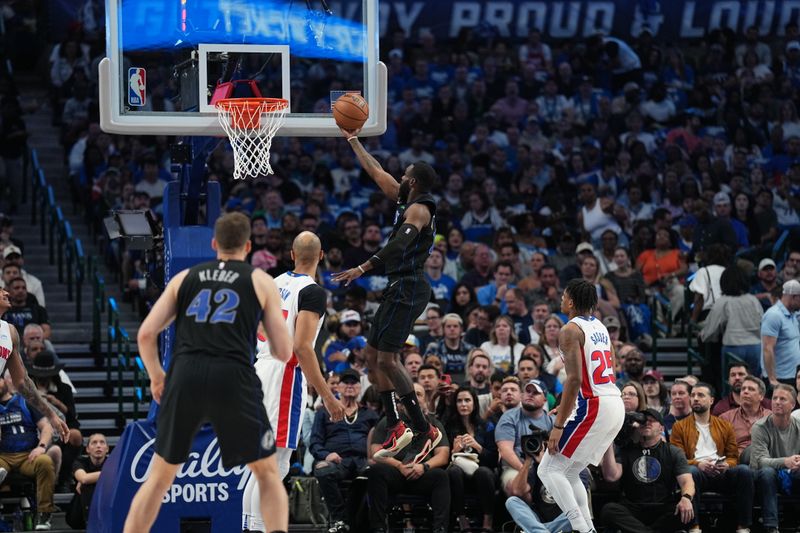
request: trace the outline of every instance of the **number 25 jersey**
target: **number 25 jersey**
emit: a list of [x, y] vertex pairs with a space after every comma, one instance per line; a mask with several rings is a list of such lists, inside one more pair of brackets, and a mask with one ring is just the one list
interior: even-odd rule
[[257, 327], [263, 311], [252, 281], [253, 266], [243, 261], [230, 260], [226, 261], [212, 260], [192, 267], [182, 282], [177, 294], [176, 334], [172, 359], [200, 354], [224, 358], [250, 366], [255, 352]]
[[578, 316], [569, 321], [580, 327], [584, 334], [584, 342], [581, 348], [582, 363], [580, 395], [584, 398], [590, 398], [600, 396], [615, 396], [620, 397], [621, 393], [615, 382], [615, 372], [613, 367], [611, 342], [608, 331], [601, 321], [593, 316], [587, 317]]

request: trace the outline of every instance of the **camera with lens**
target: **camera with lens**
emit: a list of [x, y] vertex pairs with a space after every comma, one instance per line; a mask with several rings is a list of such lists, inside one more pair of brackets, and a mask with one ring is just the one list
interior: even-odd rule
[[530, 425], [532, 433], [529, 435], [521, 437], [520, 442], [523, 453], [528, 456], [534, 458], [544, 449], [549, 438], [549, 432], [540, 428]]
[[616, 437], [614, 443], [621, 446], [633, 441], [634, 431], [636, 427], [644, 425], [646, 422], [646, 415], [641, 412], [626, 412], [622, 427]]

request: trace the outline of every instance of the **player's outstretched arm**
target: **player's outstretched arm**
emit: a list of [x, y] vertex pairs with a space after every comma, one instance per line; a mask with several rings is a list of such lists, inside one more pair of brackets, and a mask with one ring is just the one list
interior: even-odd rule
[[559, 453], [558, 445], [566, 422], [570, 417], [577, 398], [581, 382], [581, 369], [582, 361], [580, 348], [583, 342], [583, 334], [579, 327], [569, 322], [559, 333], [559, 347], [563, 354], [566, 374], [558, 413], [548, 443], [548, 449], [551, 454]]
[[320, 395], [324, 405], [329, 414], [332, 421], [336, 422], [341, 420], [344, 416], [344, 407], [336, 398], [322, 375], [313, 345], [317, 333], [316, 328], [320, 317], [318, 313], [306, 310], [302, 310], [298, 313], [295, 325], [294, 350], [302, 371], [309, 382]]
[[14, 325], [9, 324], [9, 328], [12, 339], [12, 352], [8, 360], [8, 370], [15, 388], [20, 395], [26, 400], [26, 402], [37, 410], [49, 420], [52, 426], [62, 438], [65, 443], [69, 433], [69, 429], [65, 422], [59, 417], [42, 396], [28, 374], [21, 359], [21, 355], [19, 350], [20, 340], [18, 332]]
[[159, 334], [170, 325], [175, 318], [177, 311], [177, 292], [189, 270], [184, 270], [171, 279], [161, 295], [153, 306], [138, 330], [137, 340], [140, 356], [149, 376], [151, 392], [155, 401], [159, 404], [164, 390], [165, 378], [165, 373], [159, 358], [158, 341]]
[[263, 303], [263, 323], [267, 338], [269, 339], [271, 354], [280, 361], [287, 362], [292, 356], [292, 342], [281, 309], [281, 299], [276, 285], [272, 277], [259, 269], [254, 269], [253, 278]]
[[362, 167], [376, 183], [389, 199], [396, 202], [398, 197], [399, 189], [399, 184], [397, 180], [384, 170], [378, 162], [364, 147], [360, 142], [357, 136], [361, 128], [351, 131], [340, 128], [345, 137], [353, 149]]

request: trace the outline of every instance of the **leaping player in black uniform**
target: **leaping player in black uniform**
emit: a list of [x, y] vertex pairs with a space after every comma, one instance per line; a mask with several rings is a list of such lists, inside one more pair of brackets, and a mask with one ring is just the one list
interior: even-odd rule
[[[399, 353], [414, 325], [430, 300], [431, 288], [424, 276], [423, 267], [433, 245], [436, 207], [435, 200], [430, 192], [436, 181], [436, 174], [431, 166], [423, 162], [414, 163], [406, 169], [400, 183], [383, 169], [361, 144], [357, 137], [359, 130], [350, 131], [342, 130], [363, 168], [390, 199], [398, 202], [394, 227], [386, 246], [364, 263], [334, 276], [333, 280], [348, 284], [373, 268], [383, 265], [389, 281], [369, 335], [366, 355], [370, 371], [368, 376], [380, 393], [386, 412], [389, 435], [376, 455], [391, 458], [410, 444], [413, 463], [421, 463], [442, 438], [440, 432], [428, 422], [416, 398], [411, 377], [399, 362]], [[413, 427], [408, 429], [398, 416], [395, 400], [395, 393], [405, 407]]]
[[[253, 366], [258, 321], [262, 320], [271, 344], [272, 356], [286, 362], [292, 354], [292, 344], [281, 310], [281, 298], [275, 283], [269, 275], [244, 261], [250, 250], [250, 220], [240, 213], [228, 213], [216, 221], [212, 247], [217, 251], [217, 258], [178, 273], [169, 283], [140, 327], [137, 337], [140, 353], [150, 378], [153, 397], [159, 404], [155, 453], [150, 474], [133, 499], [124, 528], [125, 533], [150, 532], [165, 494], [190, 452], [194, 436], [204, 422], [211, 422], [218, 439], [223, 467], [229, 469], [246, 463], [259, 483], [261, 510], [269, 532], [288, 531], [288, 497], [279, 477], [275, 451], [275, 438], [265, 410], [261, 384]], [[158, 359], [157, 335], [175, 320], [174, 354], [166, 376]]]

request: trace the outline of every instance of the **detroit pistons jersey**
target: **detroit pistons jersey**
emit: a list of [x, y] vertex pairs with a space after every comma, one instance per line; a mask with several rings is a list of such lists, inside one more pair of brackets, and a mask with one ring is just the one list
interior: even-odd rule
[[[265, 339], [259, 346], [258, 356], [255, 367], [258, 376], [262, 383], [265, 407], [271, 424], [275, 432], [276, 444], [278, 448], [296, 449], [300, 434], [302, 413], [306, 403], [306, 381], [295, 354], [285, 363], [274, 358], [271, 354], [269, 339]], [[279, 276], [275, 280], [281, 299], [281, 306], [290, 336], [294, 339], [297, 317], [302, 310], [318, 313], [319, 317], [312, 344], [314, 344], [324, 321], [327, 305], [327, 296], [325, 290], [317, 284], [310, 276], [289, 271]]]
[[0, 320], [0, 376], [2, 376], [7, 364], [9, 358], [13, 351], [13, 341], [10, 330], [9, 323], [3, 320]]
[[582, 363], [580, 395], [584, 398], [589, 398], [601, 396], [615, 396], [620, 397], [620, 391], [615, 382], [615, 373], [613, 365], [611, 341], [607, 330], [600, 320], [592, 316], [588, 317], [578, 316], [569, 321], [582, 329], [584, 336], [584, 342], [581, 348]]
[[[325, 291], [310, 276], [289, 271], [274, 279], [281, 298], [281, 305], [283, 316], [286, 321], [289, 334], [294, 339], [297, 316], [301, 310], [308, 310], [320, 314], [314, 338], [316, 340], [324, 321], [327, 304], [327, 297]], [[258, 356], [263, 357], [271, 354], [268, 340], [258, 341]], [[296, 359], [293, 353], [292, 359]]]

